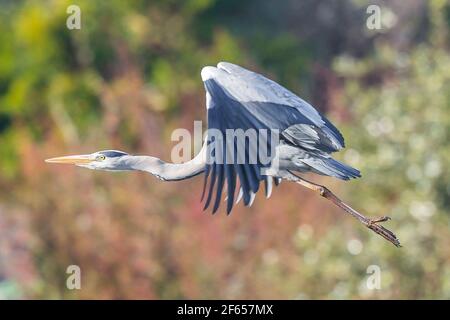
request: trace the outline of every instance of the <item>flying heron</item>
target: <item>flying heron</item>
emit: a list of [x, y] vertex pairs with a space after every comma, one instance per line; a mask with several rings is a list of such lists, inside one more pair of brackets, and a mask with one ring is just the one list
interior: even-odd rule
[[[331, 154], [344, 148], [344, 138], [337, 128], [324, 116], [311, 105], [281, 85], [261, 75], [231, 63], [221, 62], [216, 67], [207, 66], [202, 69], [201, 75], [206, 91], [206, 101], [208, 128], [205, 140], [201, 150], [192, 160], [182, 163], [169, 163], [153, 156], [131, 155], [125, 152], [113, 150], [99, 151], [91, 154], [67, 156], [48, 159], [45, 162], [71, 164], [91, 169], [114, 171], [138, 170], [150, 173], [164, 181], [175, 181], [187, 179], [203, 173], [205, 177], [202, 200], [206, 194], [205, 209], [213, 205], [212, 212], [216, 212], [221, 202], [222, 193], [226, 193], [227, 213], [231, 212], [233, 205], [242, 198], [245, 205], [251, 206], [262, 181], [264, 182], [266, 198], [270, 197], [273, 185], [277, 185], [283, 180], [295, 182], [314, 191], [329, 200], [372, 230], [397, 246], [401, 244], [392, 232], [379, 224], [390, 219], [387, 215], [377, 219], [369, 219], [342, 201], [326, 187], [304, 179], [299, 175], [308, 172], [345, 180], [362, 176], [358, 170], [332, 158]], [[276, 134], [278, 143], [274, 145], [260, 136], [254, 137], [258, 142], [257, 146], [266, 146], [274, 149], [269, 162], [263, 162], [258, 156], [254, 162], [247, 161], [255, 150], [247, 142], [236, 139], [227, 139], [219, 145], [219, 140], [208, 133], [214, 130], [225, 135], [231, 130], [252, 130], [269, 131]], [[232, 161], [219, 161], [219, 152], [222, 160], [240, 148], [244, 161], [238, 161], [234, 155], [226, 158]]]

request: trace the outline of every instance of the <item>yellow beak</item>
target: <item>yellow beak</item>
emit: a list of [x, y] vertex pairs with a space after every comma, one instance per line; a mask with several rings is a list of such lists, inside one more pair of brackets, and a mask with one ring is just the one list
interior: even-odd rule
[[85, 164], [89, 163], [93, 161], [90, 157], [90, 155], [72, 155], [74, 156], [69, 156], [57, 157], [44, 160], [46, 161], [44, 162], [51, 163], [70, 164], [76, 164], [74, 165], [81, 164]]

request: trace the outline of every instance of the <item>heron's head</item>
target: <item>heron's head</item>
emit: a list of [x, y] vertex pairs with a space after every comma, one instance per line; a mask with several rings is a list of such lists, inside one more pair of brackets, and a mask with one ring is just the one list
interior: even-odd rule
[[114, 150], [105, 150], [103, 151], [99, 151], [91, 154], [77, 155], [67, 156], [52, 158], [45, 160], [48, 163], [72, 164], [74, 165], [91, 169], [102, 170], [117, 171], [130, 170], [129, 166], [127, 161], [130, 156], [125, 152]]

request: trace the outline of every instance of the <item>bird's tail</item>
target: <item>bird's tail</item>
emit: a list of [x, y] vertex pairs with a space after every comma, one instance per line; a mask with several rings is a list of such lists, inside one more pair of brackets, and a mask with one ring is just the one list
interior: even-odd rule
[[351, 178], [357, 178], [361, 177], [361, 174], [359, 170], [339, 161], [336, 160], [332, 158], [329, 158], [327, 162], [329, 163], [330, 167], [337, 171], [338, 175], [336, 177], [344, 180], [348, 180]]
[[348, 165], [334, 159], [330, 157], [331, 158], [317, 158], [303, 159], [301, 160], [311, 167], [315, 172], [319, 174], [324, 175], [335, 177], [344, 180], [348, 180], [352, 178], [356, 178], [361, 177], [360, 171]]

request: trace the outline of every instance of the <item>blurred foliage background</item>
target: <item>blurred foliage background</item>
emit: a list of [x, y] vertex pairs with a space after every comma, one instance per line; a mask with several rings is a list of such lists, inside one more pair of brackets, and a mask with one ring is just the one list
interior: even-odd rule
[[[244, 298], [307, 299], [450, 298], [450, 168], [450, 67], [449, 44], [450, 5], [446, 0], [374, 1], [359, 0], [325, 1], [213, 0], [1, 1], [0, 6], [0, 298], [92, 299]], [[199, 74], [202, 66], [227, 60], [266, 74], [311, 102], [342, 129], [348, 146], [338, 157], [361, 170], [364, 178], [346, 183], [329, 178], [310, 177], [325, 184], [357, 208], [371, 216], [391, 215], [388, 227], [396, 232], [405, 247], [397, 249], [312, 192], [283, 182], [269, 201], [260, 195], [252, 208], [236, 207], [232, 215], [203, 213], [200, 201], [202, 178], [167, 184], [143, 173], [105, 173], [63, 166], [47, 166], [43, 160], [52, 156], [89, 152], [112, 148], [170, 159], [170, 134], [175, 127], [193, 128], [193, 120], [205, 120], [204, 91]], [[82, 290], [66, 289], [66, 267], [75, 264], [82, 270]], [[368, 4], [377, 4], [381, 7], [382, 29], [370, 31], [366, 26]], [[73, 3], [81, 8], [82, 30], [68, 30], [66, 8]], [[373, 264], [381, 268], [381, 289], [369, 291], [367, 268]]]

